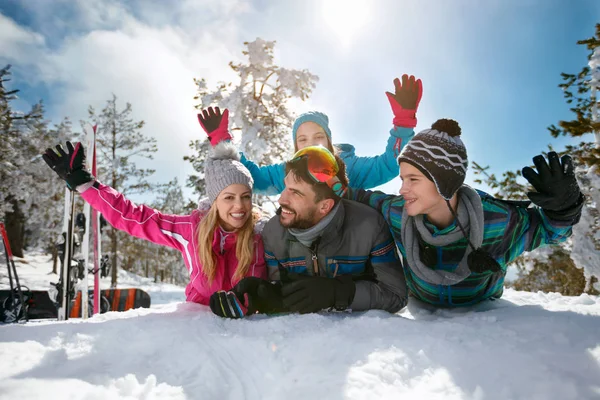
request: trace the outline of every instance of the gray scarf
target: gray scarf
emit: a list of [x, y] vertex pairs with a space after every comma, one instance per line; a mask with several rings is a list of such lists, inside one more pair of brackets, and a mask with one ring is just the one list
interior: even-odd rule
[[324, 218], [323, 218], [316, 224], [312, 227], [307, 229], [298, 229], [290, 228], [289, 231], [292, 235], [306, 247], [310, 247], [316, 238], [319, 237], [324, 230], [331, 221], [339, 209], [340, 201]]
[[[420, 258], [418, 234], [428, 244], [438, 247], [442, 247], [460, 240], [464, 235], [457, 226], [453, 231], [446, 234], [434, 237], [425, 226], [422, 215], [411, 217], [407, 215], [405, 208], [402, 215], [402, 226], [401, 237], [406, 253], [409, 268], [421, 279], [431, 284], [446, 285], [452, 285], [460, 282], [471, 274], [467, 261], [468, 257], [472, 250], [468, 244], [464, 255], [455, 271], [435, 270], [423, 264]], [[479, 248], [483, 241], [484, 216], [481, 199], [475, 190], [464, 184], [457, 192], [458, 202], [457, 217], [464, 229], [475, 249]]]

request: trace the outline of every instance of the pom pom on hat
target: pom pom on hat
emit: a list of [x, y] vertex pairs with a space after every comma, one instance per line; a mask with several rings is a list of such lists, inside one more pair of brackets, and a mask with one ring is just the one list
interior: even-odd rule
[[441, 119], [432, 124], [432, 129], [422, 130], [410, 140], [404, 148], [398, 158], [398, 163], [405, 162], [411, 164], [422, 172], [426, 177], [434, 182], [439, 193], [445, 200], [450, 200], [464, 182], [468, 165], [468, 159], [466, 149], [460, 137], [461, 129], [456, 121], [449, 119]]

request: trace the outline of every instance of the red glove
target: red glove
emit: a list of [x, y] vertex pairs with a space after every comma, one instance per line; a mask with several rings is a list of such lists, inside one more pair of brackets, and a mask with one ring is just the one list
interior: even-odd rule
[[415, 80], [415, 76], [402, 75], [402, 85], [397, 77], [394, 81], [395, 89], [395, 93], [386, 92], [389, 101], [394, 115], [393, 124], [401, 127], [414, 128], [417, 124], [416, 114], [422, 95], [422, 83], [420, 79]]
[[232, 136], [228, 130], [228, 117], [229, 113], [227, 108], [221, 115], [219, 107], [214, 108], [210, 107], [198, 114], [199, 123], [207, 134], [210, 142], [213, 147], [222, 141], [227, 140], [232, 140]]

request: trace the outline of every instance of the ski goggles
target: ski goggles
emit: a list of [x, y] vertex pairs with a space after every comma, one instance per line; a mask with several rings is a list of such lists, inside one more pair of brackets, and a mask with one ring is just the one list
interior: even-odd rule
[[303, 159], [307, 159], [307, 165], [308, 173], [315, 182], [327, 184], [337, 196], [341, 197], [345, 194], [347, 189], [342, 183], [336, 175], [339, 171], [339, 167], [335, 158], [329, 150], [319, 144], [318, 146], [308, 146], [296, 152], [289, 163], [294, 163]]

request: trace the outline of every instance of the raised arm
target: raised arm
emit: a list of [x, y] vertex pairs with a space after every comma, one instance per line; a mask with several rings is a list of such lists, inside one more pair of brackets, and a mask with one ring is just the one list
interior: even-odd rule
[[266, 166], [259, 166], [255, 163], [247, 159], [242, 152], [240, 161], [250, 172], [254, 180], [254, 191], [261, 194], [268, 195], [273, 195], [281, 193], [285, 187], [284, 183], [285, 165], [283, 163]]
[[66, 182], [71, 191], [76, 189], [82, 193], [82, 197], [94, 208], [103, 214], [104, 218], [113, 226], [135, 236], [160, 244], [176, 248], [181, 251], [187, 251], [187, 245], [193, 237], [191, 216], [183, 216], [165, 215], [151, 208], [144, 206], [137, 206], [115, 190], [96, 181], [86, 168], [85, 161], [85, 154], [83, 146], [79, 142], [74, 146], [68, 141], [66, 152], [60, 145], [56, 146], [56, 150], [47, 149], [43, 156], [44, 161]]
[[505, 245], [508, 249], [506, 259], [507, 263], [512, 261], [524, 251], [531, 251], [538, 247], [549, 244], [557, 244], [565, 241], [572, 233], [572, 226], [579, 221], [585, 198], [580, 191], [575, 175], [571, 157], [565, 154], [560, 160], [555, 152], [549, 152], [547, 163], [542, 154], [533, 158], [537, 171], [529, 167], [523, 168], [522, 174], [529, 181], [536, 191], [528, 192], [528, 198], [539, 207], [528, 208], [515, 206], [509, 206], [509, 221], [505, 238]]
[[348, 147], [342, 156], [347, 165], [348, 176], [351, 188], [369, 189], [388, 182], [398, 176], [399, 170], [397, 158], [403, 148], [414, 135], [414, 128], [417, 124], [416, 114], [423, 94], [423, 87], [420, 79], [404, 74], [401, 82], [397, 77], [394, 81], [395, 93], [386, 92], [394, 116], [393, 121], [393, 127], [390, 132], [385, 152], [380, 155], [372, 157], [356, 157], [352, 148]]
[[361, 189], [369, 189], [386, 183], [399, 176], [399, 170], [397, 159], [401, 151], [408, 142], [414, 135], [414, 131], [412, 128], [394, 127], [391, 131], [387, 141], [387, 145], [384, 153], [376, 156], [366, 156], [362, 157], [356, 156], [354, 146], [343, 144], [338, 146], [342, 151], [340, 155], [346, 164], [349, 183], [351, 187]]
[[110, 225], [131, 235], [158, 244], [175, 248], [181, 251], [187, 249], [189, 243], [194, 237], [192, 215], [183, 216], [164, 214], [159, 211], [144, 205], [137, 205], [112, 188], [97, 181], [90, 185], [83, 185], [78, 188], [83, 199], [89, 203], [91, 207], [100, 212]]

